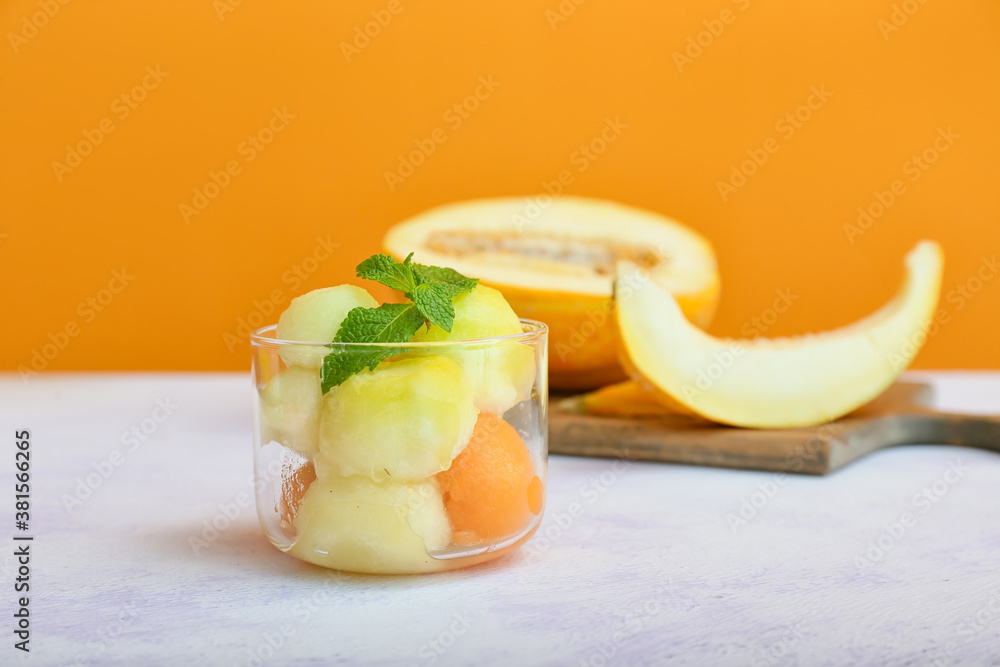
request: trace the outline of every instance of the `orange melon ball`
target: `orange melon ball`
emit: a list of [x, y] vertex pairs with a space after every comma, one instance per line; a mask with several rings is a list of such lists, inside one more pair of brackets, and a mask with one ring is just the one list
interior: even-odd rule
[[453, 541], [458, 544], [473, 544], [518, 533], [526, 527], [534, 515], [538, 515], [542, 508], [542, 482], [534, 471], [529, 451], [523, 440], [511, 425], [493, 413], [481, 412], [478, 417], [474, 431], [467, 446], [456, 458], [449, 469], [437, 474], [443, 495], [446, 510], [454, 531]]

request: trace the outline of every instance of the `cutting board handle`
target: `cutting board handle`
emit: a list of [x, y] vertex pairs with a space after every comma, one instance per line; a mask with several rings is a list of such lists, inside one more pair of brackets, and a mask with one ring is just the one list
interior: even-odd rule
[[917, 408], [904, 413], [890, 414], [853, 424], [849, 429], [831, 439], [828, 452], [830, 469], [836, 469], [871, 452], [892, 446], [929, 444], [962, 446], [982, 449], [1000, 453], [1000, 417], [944, 413], [925, 408]]
[[934, 443], [977, 448], [1000, 452], [1000, 417], [931, 412], [907, 415], [908, 427], [907, 438], [896, 444], [921, 444]]

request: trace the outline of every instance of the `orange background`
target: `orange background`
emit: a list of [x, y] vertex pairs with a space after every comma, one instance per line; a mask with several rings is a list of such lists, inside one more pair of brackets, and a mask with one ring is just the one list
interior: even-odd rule
[[[703, 1], [674, 3], [549, 0], [497, 4], [400, 0], [397, 14], [349, 59], [342, 50], [389, 2], [177, 1], [145, 2], [34, 0], [2, 3], [0, 65], [3, 212], [0, 220], [0, 274], [7, 323], [0, 368], [26, 367], [52, 338], [65, 345], [45, 369], [242, 369], [249, 366], [248, 344], [238, 334], [239, 319], [277, 319], [263, 302], [352, 279], [354, 264], [379, 248], [385, 227], [432, 205], [470, 197], [533, 193], [564, 169], [573, 170], [573, 194], [607, 197], [662, 212], [701, 230], [718, 249], [724, 296], [712, 332], [735, 336], [786, 288], [800, 298], [765, 333], [780, 336], [837, 326], [872, 311], [893, 293], [901, 275], [901, 256], [920, 237], [940, 239], [948, 259], [942, 303], [949, 317], [918, 358], [918, 366], [1000, 368], [1000, 280], [986, 281], [970, 299], [951, 291], [980, 272], [983, 258], [1000, 251], [1000, 5], [992, 0], [908, 3], [887, 0], [842, 2]], [[843, 226], [898, 178], [906, 189], [874, 224], [850, 242]], [[780, 148], [725, 202], [718, 182], [770, 137]], [[438, 127], [448, 138], [392, 192], [384, 175]], [[233, 159], [241, 171], [187, 224], [178, 208]], [[105, 118], [115, 127], [60, 183], [52, 165]], [[940, 127], [959, 136], [915, 182], [904, 170], [909, 158], [932, 146]], [[240, 144], [267, 125], [275, 107], [295, 116], [250, 163]], [[597, 137], [609, 117], [628, 127], [580, 172], [579, 148]], [[812, 85], [832, 93], [790, 137], [775, 125], [808, 101]], [[458, 127], [446, 112], [476, 91], [480, 76], [500, 83]], [[148, 65], [168, 74], [124, 117], [120, 97], [143, 83]], [[326, 261], [302, 262], [316, 251], [318, 236], [340, 245]], [[44, 6], [59, 10], [34, 32], [23, 23]], [[118, 295], [101, 291], [121, 268], [132, 277]], [[675, 55], [701, 36], [704, 47], [679, 68]], [[889, 32], [895, 3], [899, 29]], [[86, 299], [105, 299], [99, 313]]]

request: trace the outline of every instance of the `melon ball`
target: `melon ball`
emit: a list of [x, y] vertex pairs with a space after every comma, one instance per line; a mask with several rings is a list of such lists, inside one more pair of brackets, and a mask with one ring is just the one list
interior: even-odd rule
[[315, 459], [319, 477], [362, 475], [377, 481], [388, 479], [399, 482], [421, 480], [448, 468], [470, 439], [478, 414], [472, 399], [472, 391], [459, 365], [443, 356], [421, 356], [381, 362], [374, 371], [364, 370], [350, 377], [325, 396], [321, 415], [319, 453]]
[[[275, 334], [278, 339], [296, 341], [308, 341], [326, 343], [332, 342], [338, 331], [343, 320], [352, 309], [359, 307], [374, 308], [380, 304], [364, 289], [353, 285], [344, 284], [338, 286], [318, 289], [294, 298], [279, 318]], [[330, 350], [314, 346], [288, 346], [279, 353], [286, 363], [311, 368], [320, 368], [324, 357]]]
[[275, 441], [310, 458], [318, 450], [319, 428], [322, 399], [319, 369], [291, 366], [273, 377], [259, 393], [261, 436], [262, 443]]
[[427, 552], [447, 547], [451, 540], [451, 530], [439, 488], [433, 480], [413, 484], [388, 481], [377, 483], [365, 476], [324, 478], [313, 482], [305, 493], [294, 520], [298, 535], [290, 553], [301, 559], [326, 567], [355, 572], [379, 574], [404, 574], [444, 569], [440, 562], [429, 556]]
[[491, 413], [483, 412], [479, 416], [471, 441], [448, 470], [437, 475], [450, 521], [455, 532], [454, 541], [459, 544], [474, 544], [515, 534], [526, 529], [541, 511], [543, 502], [543, 483], [535, 473], [528, 448], [516, 430], [504, 420]]
[[[517, 342], [501, 341], [485, 344], [477, 349], [455, 349], [441, 352], [458, 362], [473, 387], [474, 403], [479, 410], [501, 415], [512, 406], [529, 398], [535, 377], [534, 348]], [[475, 289], [456, 296], [453, 301], [456, 313], [451, 333], [435, 325], [423, 328], [413, 337], [413, 341], [454, 341], [478, 339], [523, 333], [517, 316], [499, 291], [479, 284]]]

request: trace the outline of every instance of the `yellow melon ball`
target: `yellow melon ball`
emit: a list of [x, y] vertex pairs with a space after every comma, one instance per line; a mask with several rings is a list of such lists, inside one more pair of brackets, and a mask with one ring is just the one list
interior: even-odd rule
[[432, 571], [443, 569], [442, 563], [429, 556], [428, 552], [446, 547], [451, 541], [451, 530], [438, 486], [434, 480], [411, 484], [388, 481], [376, 483], [368, 477], [354, 477], [320, 479], [310, 484], [293, 521], [299, 535], [290, 552], [297, 557], [321, 566], [355, 572], [379, 574], [400, 574]]
[[[333, 341], [342, 322], [349, 312], [356, 307], [375, 308], [379, 303], [365, 290], [354, 285], [344, 284], [339, 286], [317, 289], [293, 299], [286, 310], [280, 315], [275, 334], [278, 339], [296, 341], [307, 341], [327, 343]], [[320, 369], [324, 356], [330, 351], [325, 348], [313, 346], [287, 346], [279, 353], [287, 364]]]
[[318, 449], [319, 425], [322, 401], [319, 369], [292, 366], [273, 377], [259, 393], [261, 443], [275, 441], [308, 457], [312, 456]]
[[352, 376], [328, 393], [324, 399], [320, 425], [320, 450], [316, 460], [317, 473], [321, 478], [333, 475], [363, 475], [378, 481], [388, 478], [394, 481], [419, 481], [448, 468], [470, 439], [478, 414], [472, 400], [472, 391], [460, 367], [453, 360], [439, 356], [422, 356], [382, 362], [374, 371], [365, 370]]
[[[500, 415], [514, 405], [529, 398], [535, 377], [534, 351], [530, 346], [510, 341], [487, 342], [469, 349], [454, 349], [441, 352], [460, 364], [473, 389], [475, 406], [480, 410]], [[451, 333], [437, 326], [424, 327], [413, 337], [412, 341], [463, 341], [523, 333], [518, 318], [500, 292], [487, 286], [479, 285], [474, 289], [456, 296], [453, 301], [456, 313]]]

